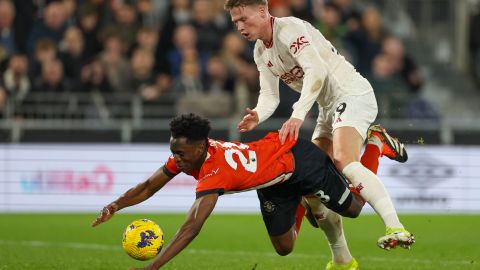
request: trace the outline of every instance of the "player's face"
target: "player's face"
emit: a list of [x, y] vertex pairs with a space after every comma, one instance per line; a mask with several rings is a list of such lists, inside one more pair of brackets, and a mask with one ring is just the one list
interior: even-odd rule
[[186, 137], [182, 137], [178, 138], [170, 138], [170, 149], [173, 155], [176, 164], [178, 168], [183, 172], [188, 174], [195, 170], [199, 170], [203, 163], [202, 157], [203, 159], [206, 148], [204, 143], [188, 143]]
[[238, 30], [246, 39], [250, 41], [254, 41], [260, 38], [261, 32], [261, 23], [265, 16], [265, 7], [257, 5], [253, 5], [249, 6], [241, 7], [236, 7], [230, 10], [230, 14], [233, 22]]

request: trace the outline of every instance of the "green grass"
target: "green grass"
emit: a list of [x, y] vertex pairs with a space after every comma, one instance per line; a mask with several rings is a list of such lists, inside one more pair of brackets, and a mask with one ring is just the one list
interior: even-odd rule
[[[110, 221], [96, 228], [90, 228], [90, 222], [95, 218], [95, 214], [0, 214], [0, 269], [63, 269], [110, 269], [127, 269], [133, 266], [139, 267], [147, 264], [129, 258], [121, 248], [121, 240], [124, 227], [134, 219], [149, 218], [156, 221], [164, 230], [167, 242], [177, 230], [185, 218], [185, 214], [119, 214]], [[257, 270], [296, 270], [323, 269], [330, 258], [327, 243], [319, 229], [313, 229], [305, 220], [293, 253], [285, 257], [276, 255], [271, 245], [260, 215], [236, 215], [214, 214], [209, 219], [200, 234], [189, 247], [161, 269], [196, 270], [200, 269]], [[405, 270], [410, 269], [480, 269], [480, 215], [404, 215], [400, 218], [416, 236], [417, 242], [410, 251], [401, 249], [386, 252], [376, 247], [376, 240], [384, 230], [382, 224], [378, 216], [364, 215], [354, 220], [344, 218], [345, 228], [351, 251], [359, 262], [362, 270], [375, 269]]]

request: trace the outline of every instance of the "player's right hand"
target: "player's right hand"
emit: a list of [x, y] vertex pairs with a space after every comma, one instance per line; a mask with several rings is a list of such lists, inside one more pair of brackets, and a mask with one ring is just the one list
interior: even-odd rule
[[98, 216], [92, 223], [92, 227], [94, 227], [104, 222], [109, 220], [114, 214], [118, 209], [118, 205], [115, 203], [110, 203], [102, 209]]
[[258, 113], [255, 111], [249, 108], [245, 108], [247, 113], [243, 118], [238, 124], [237, 127], [240, 132], [245, 132], [249, 131], [253, 129], [258, 125], [259, 121]]

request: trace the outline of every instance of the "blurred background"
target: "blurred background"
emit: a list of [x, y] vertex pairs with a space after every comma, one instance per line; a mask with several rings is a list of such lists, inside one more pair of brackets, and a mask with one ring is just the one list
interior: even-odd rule
[[[255, 106], [259, 90], [258, 73], [253, 60], [253, 44], [246, 41], [237, 33], [223, 7], [225, 0], [45, 0], [23, 1], [0, 0], [0, 210], [95, 210], [148, 176], [168, 158], [169, 120], [180, 113], [195, 112], [212, 120], [213, 129], [211, 137], [231, 141], [250, 141], [279, 128], [292, 112], [291, 107], [299, 95], [282, 84], [280, 105], [273, 116], [252, 132], [240, 134], [235, 127], [247, 108]], [[410, 161], [406, 164], [382, 163], [379, 173], [401, 209], [412, 211], [480, 211], [480, 57], [480, 0], [269, 0], [270, 10], [273, 16], [295, 16], [310, 22], [322, 32], [374, 87], [379, 106], [378, 122], [409, 145]], [[194, 180], [180, 175], [154, 204], [142, 206], [147, 210], [164, 209], [171, 211], [187, 209], [193, 199]], [[224, 209], [247, 211], [258, 208], [254, 193], [239, 201], [227, 202]], [[302, 136], [310, 139], [318, 112], [315, 104], [302, 127]], [[67, 204], [58, 205], [64, 199]]]
[[[223, 9], [224, 0], [65, 0], [61, 1], [45, 0], [23, 1], [0, 0], [0, 141], [6, 143], [61, 142], [103, 142], [120, 143], [165, 142], [169, 139], [168, 120], [179, 113], [195, 112], [213, 119], [215, 130], [213, 137], [231, 140], [247, 140], [259, 138], [265, 131], [278, 129], [291, 112], [291, 105], [299, 96], [282, 84], [282, 101], [273, 118], [261, 125], [256, 132], [240, 135], [234, 126], [244, 114], [245, 107], [255, 105], [259, 89], [257, 71], [252, 58], [253, 46], [236, 33], [229, 16]], [[379, 105], [378, 121], [405, 141], [412, 143], [459, 145], [479, 144], [480, 133], [480, 4], [477, 0], [269, 0], [270, 10], [274, 16], [295, 16], [310, 22], [322, 32], [374, 87]], [[303, 127], [306, 138], [312, 133], [316, 112], [315, 105]]]

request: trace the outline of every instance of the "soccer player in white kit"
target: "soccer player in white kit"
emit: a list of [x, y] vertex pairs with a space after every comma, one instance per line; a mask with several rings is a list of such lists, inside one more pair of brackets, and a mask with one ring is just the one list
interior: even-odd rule
[[[241, 132], [250, 131], [273, 114], [279, 103], [279, 79], [283, 80], [292, 89], [300, 93], [300, 98], [293, 106], [293, 112], [290, 119], [284, 123], [280, 130], [280, 137], [283, 143], [288, 137], [298, 138], [299, 131], [306, 115], [316, 100], [319, 107], [319, 114], [316, 127], [312, 138], [313, 142], [332, 156], [336, 166], [352, 183], [382, 219], [386, 226], [386, 235], [377, 240], [380, 247], [387, 249], [398, 244], [403, 246], [413, 244], [412, 236], [401, 224], [389, 195], [378, 177], [359, 162], [360, 153], [369, 127], [377, 116], [377, 103], [370, 83], [357, 72], [352, 65], [345, 60], [322, 34], [309, 23], [294, 17], [276, 18], [269, 15], [267, 0], [227, 0], [225, 6], [229, 12], [238, 31], [249, 41], [256, 41], [254, 53], [254, 58], [260, 74], [260, 93], [257, 105], [253, 110], [247, 108], [248, 113], [237, 126]], [[344, 256], [336, 257], [332, 248], [334, 262], [341, 264], [343, 260], [352, 258], [348, 251], [344, 237], [342, 233], [339, 239], [331, 239], [328, 231], [324, 230], [331, 245], [345, 245]]]

